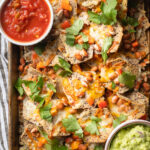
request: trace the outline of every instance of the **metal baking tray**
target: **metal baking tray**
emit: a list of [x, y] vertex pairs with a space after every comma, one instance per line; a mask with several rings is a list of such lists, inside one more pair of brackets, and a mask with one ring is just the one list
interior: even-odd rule
[[[18, 70], [19, 62], [20, 52], [20, 47], [9, 43], [8, 50], [8, 63], [9, 61], [8, 68], [9, 72], [8, 76], [9, 82], [8, 92], [9, 104], [9, 129], [8, 133], [9, 137], [8, 138], [9, 146], [9, 150], [18, 150], [19, 148], [19, 115], [18, 110], [19, 112], [17, 97], [18, 96], [17, 92], [14, 87], [14, 86], [19, 74]], [[145, 0], [145, 8], [147, 15], [149, 18], [150, 20], [150, 0]], [[150, 46], [150, 29], [147, 33], [147, 37], [149, 42], [149, 48]]]

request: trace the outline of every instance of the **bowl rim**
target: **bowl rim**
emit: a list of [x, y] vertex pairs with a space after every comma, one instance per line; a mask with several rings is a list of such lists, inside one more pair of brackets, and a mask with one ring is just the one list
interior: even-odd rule
[[145, 125], [150, 127], [150, 122], [145, 120], [137, 119], [138, 120], [133, 120], [127, 121], [123, 123], [122, 123], [115, 128], [109, 136], [105, 144], [105, 146], [104, 150], [110, 150], [110, 145], [112, 141], [114, 138], [114, 137], [121, 129], [126, 128], [130, 126], [138, 124], [136, 125]]
[[[34, 45], [42, 41], [43, 40], [44, 40], [51, 30], [53, 25], [54, 16], [53, 9], [49, 1], [50, 0], [44, 0], [48, 6], [51, 14], [50, 19], [50, 20], [49, 24], [46, 30], [41, 37], [32, 41], [26, 42], [21, 42], [13, 39], [7, 35], [3, 29], [2, 25], [1, 24], [1, 18], [0, 21], [0, 32], [4, 37], [5, 38], [10, 42], [16, 45], [23, 46], [29, 46]], [[1, 17], [2, 10], [6, 2], [10, 1], [8, 0], [2, 0], [0, 3], [0, 15]]]

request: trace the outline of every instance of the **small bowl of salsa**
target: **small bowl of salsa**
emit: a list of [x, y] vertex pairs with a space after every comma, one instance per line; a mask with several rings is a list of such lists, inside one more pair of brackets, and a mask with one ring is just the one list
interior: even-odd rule
[[128, 121], [121, 124], [113, 130], [113, 131], [110, 135], [105, 145], [105, 150], [134, 150], [132, 149], [141, 150], [149, 150], [150, 148], [150, 123], [149, 121], [141, 120], [130, 120], [132, 121]]
[[52, 27], [53, 23], [53, 10], [49, 0], [3, 0], [0, 4], [0, 30], [1, 32], [8, 41], [17, 45], [27, 46], [36, 44], [43, 40], [49, 33]]

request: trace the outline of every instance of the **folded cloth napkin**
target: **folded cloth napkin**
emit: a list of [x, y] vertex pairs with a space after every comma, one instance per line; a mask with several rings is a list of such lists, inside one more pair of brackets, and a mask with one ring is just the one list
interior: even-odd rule
[[0, 35], [0, 150], [8, 150], [8, 91], [7, 93], [8, 85], [8, 68], [7, 51], [8, 45], [7, 41], [3, 38], [1, 34]]

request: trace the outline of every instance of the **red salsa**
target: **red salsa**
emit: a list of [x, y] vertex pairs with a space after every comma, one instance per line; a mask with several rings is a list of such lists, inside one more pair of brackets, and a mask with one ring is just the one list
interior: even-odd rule
[[28, 42], [33, 41], [41, 37], [45, 32], [50, 22], [51, 17], [50, 10], [45, 0], [12, 0], [8, 2], [3, 9], [1, 16], [1, 22], [4, 32], [11, 38], [17, 41], [24, 42]]

